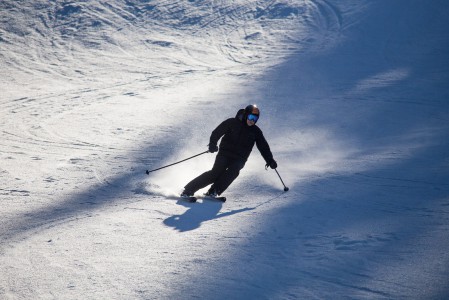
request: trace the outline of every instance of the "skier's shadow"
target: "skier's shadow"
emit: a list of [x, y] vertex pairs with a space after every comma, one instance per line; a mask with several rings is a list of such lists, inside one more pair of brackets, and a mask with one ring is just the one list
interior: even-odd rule
[[180, 199], [177, 204], [185, 206], [190, 208], [182, 215], [175, 215], [167, 218], [162, 222], [167, 226], [172, 227], [176, 230], [182, 232], [190, 231], [199, 228], [203, 222], [225, 217], [242, 212], [252, 210], [256, 208], [246, 208], [235, 210], [228, 212], [220, 214], [219, 213], [223, 205], [223, 203], [216, 201], [210, 201], [206, 200], [202, 202], [192, 203], [188, 203]]

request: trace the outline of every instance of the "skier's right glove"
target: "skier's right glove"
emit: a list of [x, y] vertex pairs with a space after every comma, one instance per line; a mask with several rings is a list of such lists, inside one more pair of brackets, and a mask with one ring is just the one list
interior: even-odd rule
[[277, 162], [273, 159], [271, 159], [270, 162], [267, 163], [265, 167], [267, 169], [269, 166], [272, 169], [276, 169], [277, 167]]
[[217, 152], [218, 150], [218, 146], [215, 144], [211, 144], [207, 145], [209, 146], [209, 152], [212, 153]]

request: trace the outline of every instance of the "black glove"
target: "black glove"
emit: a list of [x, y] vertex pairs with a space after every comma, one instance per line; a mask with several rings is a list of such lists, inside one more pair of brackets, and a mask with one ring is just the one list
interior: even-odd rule
[[215, 144], [211, 144], [207, 145], [209, 146], [209, 152], [212, 153], [217, 152], [218, 150], [218, 146]]
[[271, 161], [267, 163], [265, 167], [267, 168], [270, 167], [272, 169], [276, 169], [277, 167], [277, 162], [273, 159], [271, 159]]

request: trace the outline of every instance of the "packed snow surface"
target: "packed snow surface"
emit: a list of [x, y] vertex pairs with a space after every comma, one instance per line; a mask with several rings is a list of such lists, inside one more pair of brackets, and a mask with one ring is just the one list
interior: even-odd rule
[[[449, 299], [449, 2], [442, 0], [399, 0], [391, 1], [345, 0], [188, 0], [73, 0], [1, 0], [0, 5], [0, 299]], [[206, 151], [210, 133], [222, 120], [234, 116], [238, 109], [255, 102], [261, 110], [260, 126], [279, 165], [277, 170], [290, 190], [286, 193], [277, 174], [268, 168], [256, 148], [236, 181], [224, 192], [229, 201], [222, 203], [202, 199], [192, 204], [176, 199], [186, 183], [211, 167], [216, 155], [208, 153], [182, 163], [145, 175], [145, 170], [158, 168]]]

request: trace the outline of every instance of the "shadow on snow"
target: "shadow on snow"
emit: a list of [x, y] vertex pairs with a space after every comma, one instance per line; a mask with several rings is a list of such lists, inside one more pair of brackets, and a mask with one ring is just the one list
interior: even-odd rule
[[202, 202], [192, 203], [188, 203], [183, 200], [179, 200], [178, 204], [190, 208], [181, 215], [174, 215], [167, 218], [162, 222], [167, 226], [172, 227], [176, 230], [182, 232], [190, 231], [199, 228], [203, 222], [214, 220], [247, 211], [253, 210], [256, 208], [246, 208], [234, 210], [224, 213], [219, 214], [223, 204], [217, 201], [210, 201], [206, 200]]

